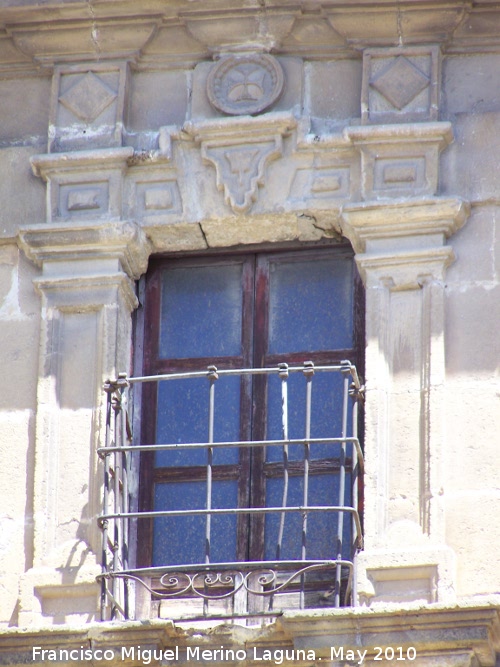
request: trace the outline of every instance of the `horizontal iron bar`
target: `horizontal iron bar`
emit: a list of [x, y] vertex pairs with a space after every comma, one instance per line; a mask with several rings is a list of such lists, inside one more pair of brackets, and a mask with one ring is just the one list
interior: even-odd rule
[[272, 440], [248, 441], [229, 441], [209, 443], [208, 442], [198, 443], [174, 443], [120, 446], [102, 447], [97, 450], [99, 455], [105, 456], [115, 452], [142, 451], [162, 451], [169, 450], [211, 448], [250, 447], [294, 445], [315, 444], [331, 444], [354, 443], [358, 451], [358, 455], [362, 455], [362, 451], [359, 443], [359, 439], [355, 437], [335, 437], [331, 438], [314, 438], [306, 439]]
[[238, 514], [262, 514], [299, 512], [305, 514], [319, 512], [343, 512], [353, 515], [356, 526], [357, 535], [361, 540], [362, 532], [358, 511], [354, 508], [345, 506], [297, 506], [293, 507], [282, 507], [238, 508], [210, 509], [176, 510], [151, 511], [108, 514], [103, 514], [98, 517], [98, 523], [102, 527], [104, 522], [115, 519], [124, 518], [134, 519], [162, 517], [187, 516], [196, 516]]
[[[238, 375], [281, 374], [285, 371], [289, 373], [309, 371], [320, 372], [340, 372], [344, 371], [351, 372], [355, 367], [349, 361], [344, 364], [334, 365], [311, 366], [291, 366], [284, 369], [279, 367], [265, 368], [222, 369], [215, 371], [199, 371], [172, 373], [162, 374], [151, 376], [141, 376], [125, 378], [129, 384], [141, 383], [202, 377], [211, 378], [215, 372], [219, 376], [231, 376]], [[357, 373], [352, 372], [353, 380], [358, 388], [360, 386]]]
[[353, 514], [357, 514], [357, 510], [351, 507], [345, 506], [292, 506], [288, 507], [264, 507], [232, 508], [195, 509], [189, 510], [168, 510], [135, 512], [106, 514], [98, 517], [99, 521], [122, 518], [151, 518], [165, 516], [196, 516], [232, 514], [247, 514], [293, 512], [301, 512], [305, 513], [314, 512], [347, 512]]

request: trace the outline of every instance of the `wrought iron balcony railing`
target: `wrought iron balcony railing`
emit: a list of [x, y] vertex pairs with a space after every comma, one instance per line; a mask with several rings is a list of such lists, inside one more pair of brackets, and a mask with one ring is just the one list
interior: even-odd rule
[[[171, 617], [183, 617], [190, 613], [200, 617], [274, 616], [287, 607], [356, 604], [355, 575], [355, 554], [362, 544], [362, 529], [358, 508], [363, 459], [358, 433], [358, 408], [364, 394], [355, 367], [347, 360], [338, 365], [316, 366], [306, 361], [302, 366], [282, 364], [275, 368], [217, 370], [213, 365], [205, 371], [130, 378], [124, 375], [107, 382], [106, 444], [97, 451], [104, 467], [103, 510], [99, 520], [102, 537], [101, 618], [134, 618], [134, 601], [138, 585], [154, 599], [173, 601]], [[137, 444], [133, 443], [131, 409], [134, 385], [206, 379], [206, 442]], [[194, 507], [155, 505], [148, 511], [137, 511], [134, 468], [141, 453], [188, 452], [202, 451], [205, 463], [196, 481], [203, 487], [203, 501]], [[216, 386], [233, 375], [250, 382], [254, 376], [266, 376], [266, 399], [279, 409], [269, 408], [267, 431], [282, 435], [274, 439], [218, 442], [213, 432], [217, 417]], [[261, 451], [263, 464], [258, 474], [265, 478], [263, 495], [257, 503], [217, 502], [214, 473], [219, 451]], [[131, 542], [137, 539], [137, 525], [149, 520], [163, 542], [192, 521], [203, 531], [203, 553], [196, 563], [191, 556], [164, 563], [161, 550], [149, 567], [137, 567], [131, 560]], [[263, 543], [261, 559], [224, 558], [229, 552], [219, 542], [232, 542], [226, 528], [242, 521], [248, 526], [259, 517]], [[228, 524], [216, 524], [222, 517], [233, 517]], [[295, 437], [298, 423], [303, 431], [301, 437]], [[269, 425], [273, 419], [280, 422], [273, 429]], [[182, 495], [183, 487], [177, 486], [176, 493]]]

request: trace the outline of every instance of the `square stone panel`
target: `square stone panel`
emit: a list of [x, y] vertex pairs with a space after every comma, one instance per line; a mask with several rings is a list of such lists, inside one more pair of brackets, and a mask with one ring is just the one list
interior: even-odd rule
[[429, 85], [429, 77], [414, 65], [406, 57], [400, 56], [389, 62], [388, 66], [373, 79], [371, 80], [370, 85], [379, 92], [397, 109], [401, 110], [409, 104], [421, 92]]
[[92, 63], [94, 64], [71, 65], [56, 67], [53, 78], [50, 123], [53, 127], [52, 133], [49, 139], [50, 153], [69, 150], [81, 150], [119, 146], [122, 142], [121, 132], [124, 113], [127, 73], [127, 66], [123, 64]]
[[107, 84], [92, 72], [88, 72], [63, 94], [59, 97], [59, 101], [74, 115], [85, 123], [91, 123], [116, 99], [117, 95]]
[[429, 47], [402, 47], [381, 49], [368, 49], [364, 52], [362, 92], [362, 120], [363, 124], [423, 121], [438, 120], [438, 96], [440, 71], [439, 48], [434, 46]]
[[107, 180], [102, 182], [80, 183], [61, 184], [59, 187], [59, 199], [56, 217], [65, 219], [78, 217], [99, 216], [106, 215], [109, 207], [109, 184]]

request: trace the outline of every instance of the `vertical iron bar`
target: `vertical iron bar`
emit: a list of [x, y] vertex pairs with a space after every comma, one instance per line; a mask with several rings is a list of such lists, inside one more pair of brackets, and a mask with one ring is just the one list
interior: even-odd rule
[[[283, 447], [283, 484], [282, 507], [287, 507], [287, 501], [289, 480], [288, 459], [289, 452], [287, 442], [289, 438], [288, 431], [288, 387], [287, 383], [289, 375], [288, 370], [288, 366], [285, 362], [279, 364], [279, 377], [281, 378], [282, 408], [282, 437], [284, 442]], [[276, 559], [279, 560], [281, 556], [285, 519], [286, 514], [283, 511], [280, 516], [280, 520], [277, 545], [276, 550]]]
[[[102, 512], [104, 516], [108, 514], [110, 474], [109, 454], [106, 453], [103, 461], [104, 469], [103, 506]], [[104, 388], [107, 393], [105, 447], [111, 447], [111, 415], [112, 411], [111, 402], [111, 390], [112, 392], [111, 382], [107, 381]], [[102, 522], [101, 528], [102, 534], [102, 551], [101, 555], [102, 561], [101, 566], [103, 574], [106, 574], [108, 570], [107, 545], [108, 539], [108, 521], [107, 519]], [[101, 611], [101, 621], [106, 620], [107, 587], [107, 580], [103, 577], [101, 581], [101, 597], [100, 601]]]
[[[113, 494], [114, 514], [120, 514], [120, 492], [119, 488], [120, 468], [120, 453], [115, 451], [113, 455], [113, 469], [114, 477]], [[117, 572], [119, 568], [120, 538], [120, 519], [117, 518], [113, 520], [114, 531], [113, 532], [113, 572]], [[114, 392], [113, 410], [114, 408], [114, 432], [116, 445], [120, 446], [121, 440], [119, 414], [121, 407], [121, 395], [118, 388]], [[118, 594], [119, 578], [113, 577], [112, 581], [113, 583], [112, 588], [113, 600], [119, 600]], [[111, 620], [115, 619], [117, 610], [115, 602], [113, 602]]]
[[[218, 378], [216, 366], [208, 366], [209, 392], [209, 404], [208, 427], [208, 442], [210, 446], [214, 441], [214, 412], [215, 390], [215, 382]], [[207, 477], [206, 500], [206, 510], [212, 510], [212, 487], [213, 447], [207, 447]], [[209, 511], [206, 516], [205, 551], [205, 563], [210, 563], [211, 535], [211, 514]], [[203, 604], [204, 614], [208, 614], [208, 600], [204, 599]]]
[[[306, 378], [306, 404], [305, 427], [304, 460], [304, 476], [303, 481], [304, 485], [303, 492], [303, 503], [304, 511], [302, 521], [301, 557], [305, 561], [307, 557], [307, 526], [308, 516], [309, 488], [310, 447], [311, 427], [312, 380], [314, 373], [314, 365], [312, 361], [308, 361], [304, 363], [304, 374]], [[305, 576], [301, 575], [300, 608], [304, 609], [305, 593]]]
[[[351, 524], [352, 537], [351, 558], [354, 567], [352, 581], [351, 605], [357, 605], [357, 588], [356, 565], [355, 555], [358, 541], [360, 536], [358, 534], [354, 515], [352, 515]], [[358, 512], [359, 473], [358, 464], [359, 466], [357, 450], [354, 443], [352, 443], [352, 494], [351, 503], [353, 508]], [[358, 439], [358, 419], [359, 397], [355, 387], [353, 387], [354, 394], [353, 399], [354, 400], [352, 414], [352, 436]]]
[[[343, 397], [342, 420], [342, 438], [347, 438], [348, 401], [349, 379], [349, 367], [342, 369], [343, 379]], [[340, 458], [339, 489], [339, 497], [338, 504], [341, 508], [345, 506], [345, 477], [346, 455], [346, 441], [341, 443]], [[337, 531], [337, 559], [341, 561], [342, 557], [343, 539], [344, 512], [340, 510], [339, 515]], [[335, 607], [340, 607], [341, 569], [341, 565], [337, 564], [336, 569], [336, 574], [334, 604]]]
[[[129, 513], [128, 478], [128, 454], [126, 451], [122, 453], [121, 461], [122, 467], [122, 505], [124, 514]], [[129, 390], [127, 385], [122, 392], [121, 429], [121, 445], [128, 445], [128, 432], [127, 428], [128, 410], [128, 400]], [[129, 531], [128, 519], [123, 517], [122, 524], [122, 550], [121, 554], [122, 562], [122, 567], [124, 570], [128, 569]], [[125, 619], [129, 619], [128, 600], [128, 580], [123, 578], [123, 604]]]

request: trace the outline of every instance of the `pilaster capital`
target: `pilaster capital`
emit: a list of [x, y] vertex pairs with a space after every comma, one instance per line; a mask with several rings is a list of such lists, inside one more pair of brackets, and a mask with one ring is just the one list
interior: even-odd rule
[[429, 277], [435, 280], [443, 280], [445, 268], [452, 263], [455, 258], [452, 247], [444, 245], [445, 239], [449, 237], [463, 225], [469, 212], [469, 206], [458, 198], [446, 198], [406, 199], [345, 205], [342, 210], [342, 232], [351, 242], [357, 254], [356, 261], [363, 279], [367, 286], [383, 283], [392, 290], [419, 289]]
[[47, 270], [48, 265], [52, 266], [58, 262], [77, 262], [82, 260], [115, 261], [117, 268], [131, 278], [136, 279], [145, 272], [151, 250], [150, 244], [143, 230], [132, 221], [94, 222], [66, 223], [55, 225], [40, 224], [19, 228], [18, 244], [28, 257], [39, 266], [43, 266], [46, 274], [52, 273], [52, 269]]
[[357, 253], [433, 246], [440, 245], [464, 224], [469, 212], [469, 204], [457, 198], [404, 198], [388, 201], [372, 201], [345, 205], [342, 209], [342, 232], [351, 242]]
[[443, 247], [386, 254], [357, 254], [356, 259], [357, 266], [364, 282], [367, 287], [379, 285], [381, 283], [392, 291], [397, 291], [411, 289], [420, 289], [429, 280], [443, 280], [446, 268], [454, 261], [455, 257], [452, 247], [444, 246]]
[[36, 282], [37, 288], [57, 307], [93, 308], [113, 300], [109, 292], [119, 290], [129, 310], [133, 310], [137, 305], [133, 281], [145, 272], [151, 248], [143, 230], [131, 221], [123, 222], [93, 223], [50, 225], [37, 225], [21, 228], [18, 237], [18, 244], [28, 258], [44, 269], [42, 275]]

